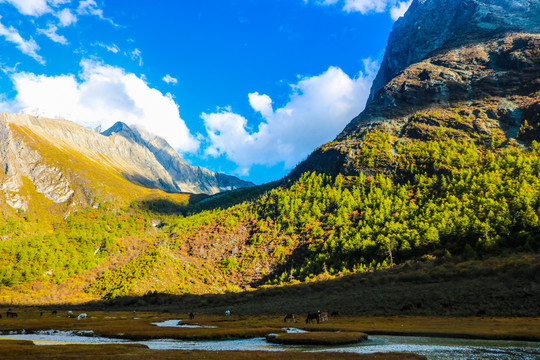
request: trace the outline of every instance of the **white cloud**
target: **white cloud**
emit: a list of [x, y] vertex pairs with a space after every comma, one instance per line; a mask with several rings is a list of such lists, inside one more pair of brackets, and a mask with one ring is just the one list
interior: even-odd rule
[[95, 0], [81, 0], [78, 7], [77, 8], [77, 14], [82, 15], [91, 15], [96, 16], [101, 19], [110, 22], [112, 25], [117, 26], [111, 19], [105, 17], [103, 13], [103, 10], [99, 8]]
[[23, 39], [17, 30], [11, 26], [6, 28], [0, 21], [0, 36], [2, 36], [8, 41], [16, 45], [19, 50], [25, 54], [30, 56], [40, 63], [45, 64], [44, 60], [41, 56], [37, 54], [39, 47], [36, 42], [32, 39], [28, 40]]
[[60, 11], [55, 15], [58, 17], [59, 21], [59, 26], [65, 27], [75, 23], [77, 22], [77, 16], [68, 8], [64, 8], [64, 9]]
[[77, 13], [83, 15], [94, 15], [103, 18], [103, 13], [102, 9], [99, 9], [95, 0], [81, 0], [77, 9]]
[[344, 5], [343, 10], [349, 12], [359, 12], [365, 14], [371, 11], [376, 12], [384, 12], [388, 4], [394, 0], [346, 0]]
[[49, 0], [47, 1], [55, 7], [56, 7], [63, 4], [67, 4], [71, 3], [72, 0]]
[[142, 54], [140, 50], [136, 48], [136, 49], [131, 52], [130, 55], [130, 56], [132, 60], [137, 62], [139, 66], [141, 66], [143, 65]]
[[123, 69], [84, 59], [81, 63], [82, 70], [78, 77], [73, 75], [50, 76], [27, 73], [17, 73], [11, 76], [17, 95], [9, 102], [0, 103], [0, 108], [12, 112], [22, 111], [26, 113], [70, 120], [91, 128], [101, 125], [104, 130], [118, 121], [140, 126], [155, 134], [164, 138], [175, 148], [181, 152], [196, 152], [200, 143], [190, 133], [184, 121], [180, 116], [178, 106], [173, 99], [150, 87], [142, 79], [131, 73], [126, 73]]
[[[318, 5], [334, 5], [339, 3], [343, 3], [342, 10], [346, 12], [359, 12], [362, 14], [389, 12], [393, 20], [395, 20], [404, 14], [413, 0], [398, 1], [400, 0], [344, 0], [341, 2], [341, 0], [313, 0], [314, 3]], [[304, 0], [304, 4], [308, 2], [308, 0]]]
[[19, 12], [24, 15], [37, 16], [42, 15], [51, 11], [51, 10], [47, 3], [47, 0], [3, 0], [9, 3], [16, 7]]
[[390, 11], [390, 15], [395, 22], [398, 18], [403, 16], [410, 6], [412, 2], [412, 0], [407, 0], [409, 1], [398, 2], [395, 6], [391, 7]]
[[166, 74], [162, 79], [165, 83], [176, 85], [178, 82], [177, 78], [175, 78], [168, 74]]
[[68, 43], [67, 39], [63, 36], [56, 33], [57, 29], [57, 27], [51, 24], [49, 24], [47, 29], [37, 29], [37, 32], [43, 34], [49, 38], [53, 41], [64, 45], [68, 44]]
[[289, 103], [273, 112], [270, 97], [256, 93], [249, 94], [249, 100], [252, 108], [262, 114], [264, 119], [255, 131], [249, 131], [248, 120], [241, 115], [235, 113], [229, 108], [221, 109], [216, 112], [201, 114], [208, 136], [209, 145], [204, 152], [211, 156], [224, 155], [238, 165], [238, 172], [245, 175], [253, 164], [273, 165], [283, 162], [286, 168], [291, 168], [304, 158], [318, 146], [333, 139], [344, 128], [346, 124], [364, 108], [374, 75], [373, 62], [365, 60], [366, 74], [360, 73], [357, 78], [351, 78], [337, 67], [331, 67], [320, 75], [301, 79], [297, 84], [291, 86], [292, 92]]
[[272, 101], [270, 97], [266, 94], [261, 95], [257, 92], [248, 94], [249, 103], [254, 110], [261, 113], [261, 115], [266, 116], [271, 115], [273, 112], [272, 105]]
[[119, 51], [120, 53], [120, 48], [115, 44], [110, 45], [103, 43], [96, 43], [93, 45], [101, 47], [105, 49], [110, 52], [117, 54]]

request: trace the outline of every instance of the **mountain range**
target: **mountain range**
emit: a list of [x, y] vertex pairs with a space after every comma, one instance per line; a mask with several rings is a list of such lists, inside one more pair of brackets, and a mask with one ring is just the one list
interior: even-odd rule
[[205, 168], [191, 166], [163, 139], [138, 128], [131, 128], [120, 121], [101, 134], [68, 121], [20, 114], [1, 113], [0, 118], [0, 163], [2, 170], [0, 174], [0, 188], [6, 203], [13, 208], [26, 210], [32, 199], [30, 192], [36, 192], [54, 203], [69, 206], [96, 206], [104, 200], [132, 199], [138, 195], [143, 196], [151, 189], [172, 193], [213, 194], [224, 191], [253, 186], [253, 184], [228, 175], [213, 172]]
[[[184, 191], [209, 193], [252, 185], [234, 178], [189, 166], [164, 140], [120, 122], [101, 134], [66, 121], [11, 114], [0, 114], [0, 190], [0, 209], [7, 220], [0, 228], [0, 302], [47, 303], [117, 298], [135, 294], [134, 305], [163, 300], [154, 293], [195, 294], [234, 292], [263, 285], [293, 284], [400, 266], [396, 276], [405, 291], [396, 290], [393, 279], [388, 281], [392, 302], [377, 293], [381, 283], [374, 272], [374, 290], [365, 295], [379, 313], [538, 316], [540, 226], [540, 3], [535, 0], [414, 0], [406, 14], [395, 22], [367, 107], [331, 142], [321, 145], [283, 181], [228, 193], [185, 206], [187, 216], [179, 216], [167, 201], [143, 202]], [[44, 234], [42, 218], [35, 220], [24, 212], [40, 200], [50, 209], [56, 206], [83, 208]], [[11, 217], [5, 216], [1, 201], [20, 210]], [[361, 314], [367, 311], [356, 297], [346, 299]], [[288, 306], [300, 312], [293, 300], [304, 294], [297, 286]], [[199, 306], [211, 306], [209, 299], [201, 297]], [[439, 292], [441, 282], [450, 287], [448, 293]], [[188, 202], [179, 195], [172, 202]], [[341, 289], [339, 302], [348, 297]]]

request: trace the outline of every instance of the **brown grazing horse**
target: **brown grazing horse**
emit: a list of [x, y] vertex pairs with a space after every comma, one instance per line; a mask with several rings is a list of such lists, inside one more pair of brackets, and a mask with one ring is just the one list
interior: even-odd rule
[[295, 314], [291, 313], [287, 313], [286, 316], [285, 316], [283, 321], [286, 322], [293, 322], [294, 324], [295, 320]]
[[329, 319], [328, 312], [321, 312], [320, 315], [320, 321], [322, 322], [324, 321], [328, 321]]
[[17, 318], [18, 316], [18, 314], [14, 312], [8, 311], [6, 313], [6, 317], [9, 318]]
[[320, 314], [316, 312], [314, 313], [308, 313], [306, 320], [306, 324], [309, 323], [313, 323], [314, 320], [318, 321], [317, 322], [317, 324], [319, 324], [319, 320]]

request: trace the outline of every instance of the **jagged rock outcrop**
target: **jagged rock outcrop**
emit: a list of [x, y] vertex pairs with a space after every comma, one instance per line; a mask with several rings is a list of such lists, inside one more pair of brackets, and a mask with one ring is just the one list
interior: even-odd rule
[[117, 136], [122, 136], [135, 143], [140, 144], [150, 150], [154, 155], [157, 160], [170, 175], [178, 188], [183, 192], [213, 194], [224, 191], [253, 186], [253, 183], [239, 179], [233, 176], [219, 173], [215, 173], [205, 168], [188, 164], [163, 138], [150, 133], [139, 127], [130, 127], [120, 121], [102, 133], [103, 135], [110, 136], [114, 134]]
[[405, 16], [398, 19], [394, 24], [393, 29], [389, 36], [387, 48], [379, 71], [373, 83], [369, 99], [372, 100], [377, 92], [395, 76], [410, 65], [419, 62], [436, 50], [459, 48], [467, 44], [474, 44], [515, 32], [535, 33], [540, 32], [540, 2], [536, 0], [413, 0]]
[[[371, 91], [371, 100], [361, 114], [352, 120], [334, 141], [320, 147], [292, 172], [293, 177], [307, 170], [331, 173], [357, 174], [371, 170], [362, 165], [360, 150], [365, 135], [372, 130], [378, 130], [394, 136], [401, 143], [414, 140], [430, 140], [438, 137], [442, 131], [445, 137], [470, 139], [483, 144], [493, 141], [516, 141], [525, 147], [532, 140], [540, 140], [540, 7], [540, 2], [527, 0], [414, 0], [406, 15], [396, 22], [388, 43], [384, 60]], [[388, 163], [382, 167], [392, 168], [392, 164]]]

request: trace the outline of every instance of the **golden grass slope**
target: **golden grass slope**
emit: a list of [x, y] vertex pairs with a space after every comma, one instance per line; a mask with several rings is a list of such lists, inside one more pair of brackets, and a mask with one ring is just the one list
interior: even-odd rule
[[[125, 205], [134, 200], [162, 197], [181, 203], [188, 201], [190, 195], [182, 194], [169, 194], [156, 188], [151, 188], [154, 180], [164, 177], [163, 184], [170, 182], [166, 175], [150, 171], [143, 165], [153, 165], [151, 156], [149, 160], [142, 158], [150, 153], [135, 153], [143, 148], [132, 147], [124, 138], [106, 137], [68, 121], [39, 118], [29, 116], [1, 113], [0, 120], [8, 124], [14, 143], [25, 147], [40, 157], [39, 163], [60, 171], [60, 177], [67, 182], [74, 193], [68, 201], [58, 205], [53, 204], [50, 198], [45, 200], [42, 195], [37, 194], [31, 180], [23, 174], [19, 174], [25, 185], [18, 190], [25, 198], [29, 208], [39, 216], [43, 216], [51, 212], [69, 212], [71, 207], [76, 208], [98, 204], [104, 201], [110, 201], [118, 205]], [[133, 156], [143, 160], [131, 162]], [[1, 182], [7, 175], [2, 174]], [[16, 159], [20, 162], [26, 159]]]

